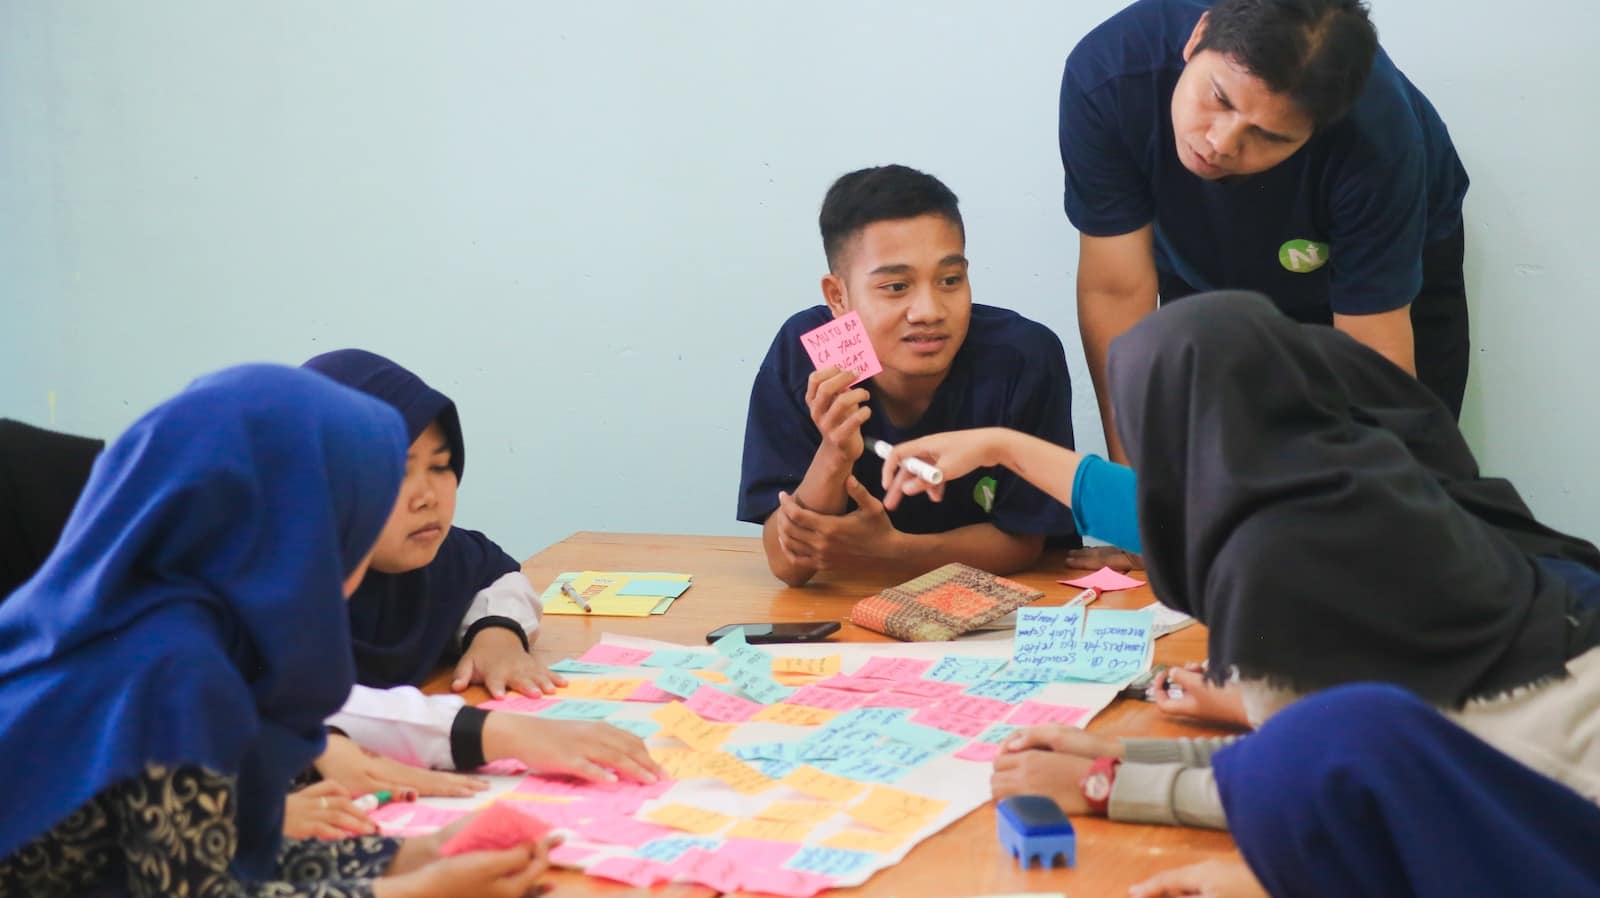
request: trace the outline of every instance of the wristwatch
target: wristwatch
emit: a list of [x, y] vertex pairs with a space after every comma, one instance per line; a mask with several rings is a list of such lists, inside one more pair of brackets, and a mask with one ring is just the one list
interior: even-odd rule
[[1097, 815], [1106, 816], [1109, 804], [1109, 800], [1116, 775], [1117, 768], [1123, 762], [1119, 757], [1103, 756], [1096, 759], [1080, 781], [1080, 790], [1091, 812]]

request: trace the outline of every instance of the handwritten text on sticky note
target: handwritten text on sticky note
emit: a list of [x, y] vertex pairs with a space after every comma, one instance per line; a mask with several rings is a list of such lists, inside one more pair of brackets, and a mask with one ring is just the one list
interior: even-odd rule
[[831, 366], [855, 372], [857, 376], [851, 386], [875, 375], [883, 370], [869, 337], [856, 312], [849, 312], [801, 336], [801, 340], [815, 367], [821, 369]]

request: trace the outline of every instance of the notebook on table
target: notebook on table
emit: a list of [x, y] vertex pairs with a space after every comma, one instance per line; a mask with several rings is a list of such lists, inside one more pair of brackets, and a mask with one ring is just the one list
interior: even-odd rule
[[987, 624], [1043, 597], [1044, 593], [1008, 579], [959, 563], [951, 563], [857, 602], [851, 610], [851, 621], [857, 625], [904, 641], [948, 641], [960, 635], [982, 628]]

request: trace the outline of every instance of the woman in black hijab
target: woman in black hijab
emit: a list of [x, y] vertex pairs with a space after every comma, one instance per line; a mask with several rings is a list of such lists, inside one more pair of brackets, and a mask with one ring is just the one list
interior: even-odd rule
[[92, 464], [104, 447], [104, 442], [42, 429], [9, 419], [0, 419], [0, 600], [27, 581], [50, 554], [90, 473]]

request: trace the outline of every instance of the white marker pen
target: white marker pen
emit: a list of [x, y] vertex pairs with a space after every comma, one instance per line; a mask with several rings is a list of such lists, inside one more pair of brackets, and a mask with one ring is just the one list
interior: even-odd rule
[[[902, 464], [907, 470], [929, 484], [936, 485], [941, 484], [945, 476], [938, 468], [919, 458], [912, 457], [904, 460]], [[882, 440], [874, 440], [872, 444], [873, 451], [882, 459], [887, 459], [894, 447]]]

